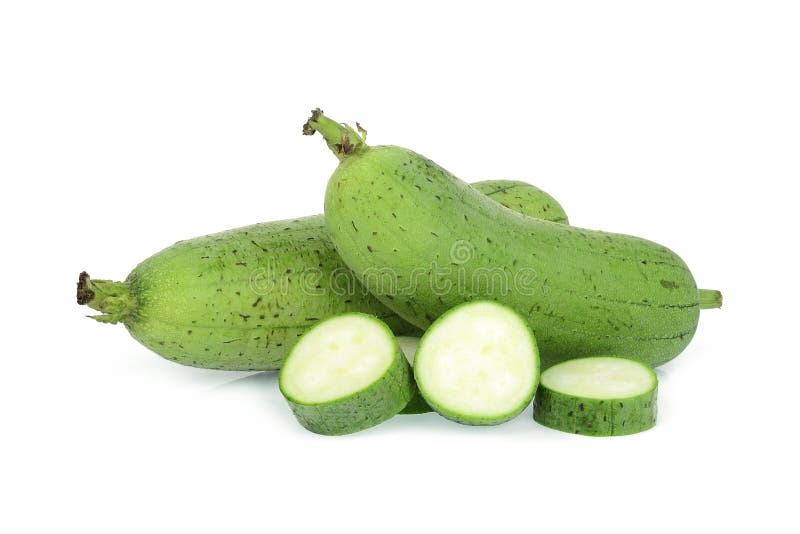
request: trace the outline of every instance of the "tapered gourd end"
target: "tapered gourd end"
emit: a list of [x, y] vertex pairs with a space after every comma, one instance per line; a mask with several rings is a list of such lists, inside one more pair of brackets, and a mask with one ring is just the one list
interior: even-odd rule
[[366, 147], [366, 138], [367, 132], [356, 122], [356, 130], [344, 123], [338, 123], [325, 116], [321, 109], [317, 108], [311, 111], [310, 117], [303, 126], [303, 135], [312, 135], [318, 131], [325, 140], [328, 147], [340, 161]]
[[721, 292], [717, 290], [699, 289], [699, 297], [700, 309], [712, 309], [721, 308], [723, 303], [723, 296]]
[[120, 321], [124, 322], [134, 311], [137, 304], [128, 283], [105, 280], [92, 280], [86, 271], [80, 273], [77, 285], [77, 303], [101, 312], [101, 315], [89, 316], [96, 321], [114, 324]]

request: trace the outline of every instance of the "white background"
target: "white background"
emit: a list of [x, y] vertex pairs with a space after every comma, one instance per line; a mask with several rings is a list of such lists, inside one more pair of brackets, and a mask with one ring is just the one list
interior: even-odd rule
[[[739, 1], [472, 3], [403, 2], [391, 7], [349, 0], [318, 3], [163, 1], [4, 2], [0, 11], [0, 178], [2, 182], [2, 321], [0, 529], [5, 532], [477, 532], [552, 532], [797, 531], [798, 469], [797, 184], [800, 173], [800, 22], [797, 2]], [[533, 423], [530, 409], [508, 424], [490, 428], [460, 427], [433, 414], [398, 418], [356, 435], [327, 439], [307, 432], [296, 423], [277, 390], [275, 374], [224, 373], [176, 366], [138, 345], [121, 326], [95, 324], [75, 302], [75, 279], [83, 268], [98, 278], [123, 279], [138, 262], [177, 240], [256, 222], [320, 213], [326, 180], [337, 163], [319, 138], [299, 135], [310, 109], [319, 106], [335, 119], [362, 122], [373, 144], [398, 144], [423, 153], [464, 179], [513, 178], [532, 182], [559, 198], [575, 225], [641, 235], [681, 253], [702, 286], [723, 289], [725, 309], [704, 312], [695, 340], [680, 358], [660, 368], [660, 420], [656, 429], [632, 437], [596, 439], [561, 434]]]

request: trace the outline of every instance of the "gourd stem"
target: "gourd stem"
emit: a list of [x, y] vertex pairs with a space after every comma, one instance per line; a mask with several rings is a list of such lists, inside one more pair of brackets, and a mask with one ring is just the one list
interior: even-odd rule
[[700, 309], [713, 309], [722, 307], [723, 297], [722, 293], [717, 290], [699, 289], [699, 301]]
[[102, 312], [103, 315], [89, 316], [99, 322], [104, 322], [114, 324], [120, 321], [125, 321], [135, 310], [137, 303], [128, 283], [105, 280], [92, 280], [86, 272], [82, 272], [79, 276], [77, 287], [77, 304], [86, 305], [92, 309]]
[[320, 132], [329, 148], [340, 161], [366, 147], [365, 139], [367, 134], [362, 128], [358, 127], [361, 134], [348, 125], [336, 122], [324, 115], [321, 109], [318, 108], [312, 111], [312, 115], [304, 125], [303, 130], [303, 135], [312, 135], [316, 132]]

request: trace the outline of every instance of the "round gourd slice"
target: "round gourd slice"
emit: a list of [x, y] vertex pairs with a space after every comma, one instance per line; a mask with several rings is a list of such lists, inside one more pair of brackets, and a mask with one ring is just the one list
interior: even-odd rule
[[498, 424], [513, 418], [529, 404], [536, 389], [539, 373], [539, 356], [534, 336], [523, 319], [510, 308], [492, 301], [475, 301], [454, 307], [435, 321], [421, 339], [414, 361], [414, 373], [420, 392], [429, 405], [444, 417], [460, 423], [474, 425], [489, 425]]
[[543, 372], [534, 403], [533, 419], [546, 426], [566, 432], [594, 436], [611, 436], [632, 434], [651, 428], [656, 422], [657, 377], [653, 370], [641, 362], [613, 356], [600, 356], [570, 360], [556, 365]]
[[415, 390], [409, 365], [389, 327], [374, 316], [358, 313], [348, 313], [323, 321], [305, 333], [291, 351], [280, 372], [279, 381], [280, 388], [297, 419], [304, 427], [313, 432], [328, 435], [338, 435], [356, 432], [376, 425], [392, 417], [407, 405]]

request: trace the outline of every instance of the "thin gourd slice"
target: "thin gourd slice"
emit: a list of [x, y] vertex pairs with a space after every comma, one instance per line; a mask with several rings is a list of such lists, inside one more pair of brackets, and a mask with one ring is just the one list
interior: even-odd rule
[[463, 424], [478, 425], [490, 425], [502, 423], [516, 416], [530, 403], [537, 386], [539, 374], [539, 357], [534, 335], [521, 317], [511, 309], [498, 303], [489, 301], [474, 301], [457, 306], [440, 317], [423, 336], [415, 356], [414, 373], [419, 390], [426, 401], [436, 412], [449, 419]]
[[407, 405], [414, 392], [414, 386], [409, 365], [389, 327], [374, 316], [358, 313], [348, 313], [325, 320], [306, 332], [291, 351], [280, 372], [279, 381], [280, 389], [300, 424], [312, 432], [328, 435], [348, 434], [372, 427], [394, 416]]
[[556, 365], [543, 372], [535, 399], [533, 416], [536, 421], [548, 427], [566, 432], [594, 436], [613, 436], [633, 434], [649, 429], [655, 425], [657, 413], [656, 399], [658, 382], [655, 372], [645, 364], [631, 359], [609, 356], [600, 356], [570, 360]]
[[[433, 411], [421, 394], [415, 382], [414, 387], [414, 393], [411, 399], [404, 409], [399, 414], [405, 415], [429, 413]], [[419, 344], [420, 338], [411, 336], [398, 336], [397, 339], [403, 353], [413, 369], [414, 357]]]

